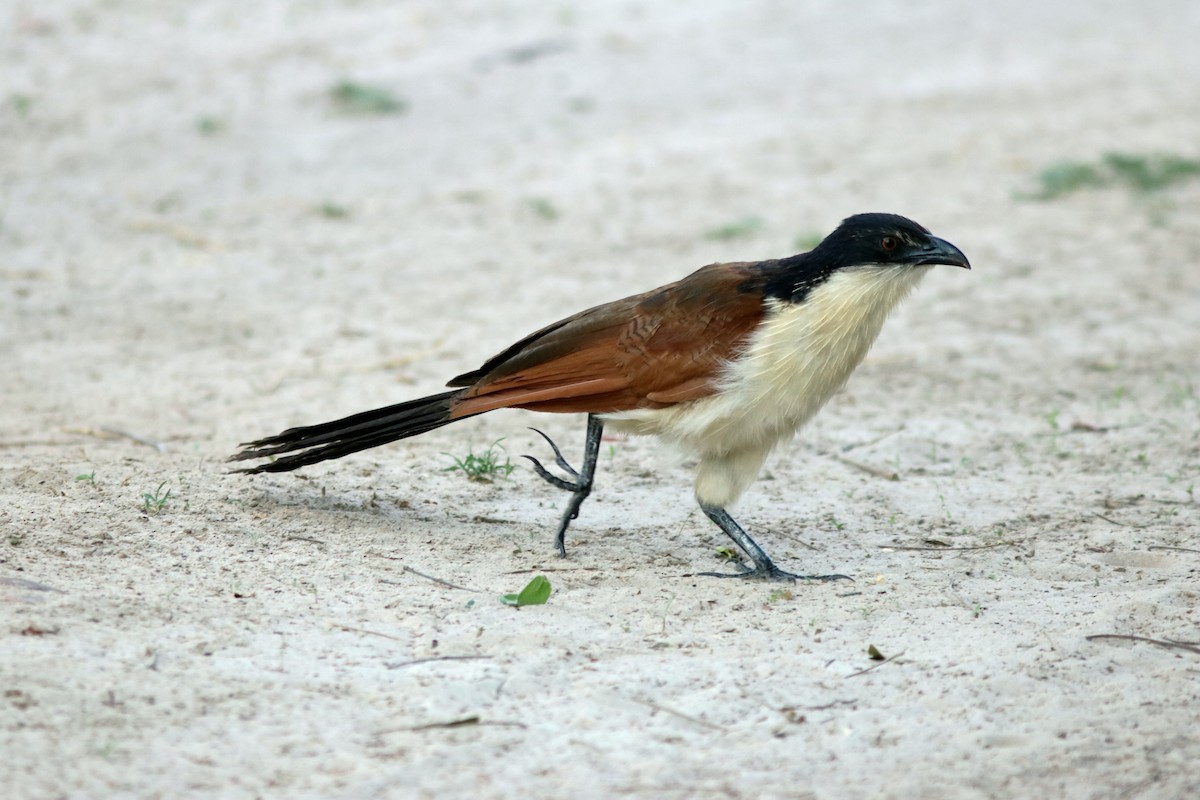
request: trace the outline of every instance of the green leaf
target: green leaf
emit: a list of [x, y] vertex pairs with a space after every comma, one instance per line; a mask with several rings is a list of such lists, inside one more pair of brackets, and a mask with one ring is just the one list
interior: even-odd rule
[[517, 594], [506, 594], [502, 596], [502, 602], [509, 605], [520, 606], [545, 604], [551, 595], [552, 589], [551, 585], [547, 578], [539, 575], [534, 578]]
[[402, 113], [407, 110], [407, 102], [394, 96], [388, 89], [344, 80], [337, 83], [330, 91], [333, 102], [343, 112], [355, 114], [374, 114], [378, 115]]

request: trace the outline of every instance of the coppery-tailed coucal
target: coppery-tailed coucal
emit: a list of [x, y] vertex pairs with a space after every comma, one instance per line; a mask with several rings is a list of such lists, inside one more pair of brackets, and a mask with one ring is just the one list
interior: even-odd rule
[[557, 530], [557, 549], [565, 556], [565, 532], [591, 490], [603, 427], [635, 434], [660, 436], [697, 457], [695, 494], [702, 510], [752, 559], [755, 568], [716, 576], [831, 579], [841, 575], [805, 576], [783, 571], [728, 513], [727, 509], [753, 481], [774, 445], [792, 436], [845, 383], [879, 333], [887, 315], [935, 264], [971, 268], [963, 252], [908, 218], [874, 212], [851, 216], [810, 252], [774, 260], [712, 264], [666, 286], [584, 310], [528, 335], [474, 370], [449, 380], [450, 391], [312, 426], [296, 428], [246, 444], [230, 461], [283, 456], [239, 472], [283, 472], [424, 433], [453, 422], [505, 407], [589, 415], [582, 468], [576, 472], [547, 437], [557, 463], [570, 477], [556, 477], [530, 456], [538, 475], [573, 494]]

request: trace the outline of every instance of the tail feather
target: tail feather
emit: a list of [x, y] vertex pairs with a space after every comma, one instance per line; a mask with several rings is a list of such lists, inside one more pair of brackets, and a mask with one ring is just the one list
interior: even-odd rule
[[455, 390], [357, 414], [341, 419], [316, 425], [289, 429], [277, 435], [242, 444], [242, 450], [229, 457], [226, 461], [240, 461], [274, 456], [285, 453], [294, 453], [257, 466], [233, 470], [241, 473], [281, 472], [340, 457], [433, 430], [465, 416], [451, 417], [451, 404], [464, 390]]

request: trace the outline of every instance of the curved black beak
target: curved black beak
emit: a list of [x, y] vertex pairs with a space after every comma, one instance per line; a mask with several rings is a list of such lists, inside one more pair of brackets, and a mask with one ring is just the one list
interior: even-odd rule
[[923, 248], [912, 253], [912, 263], [916, 265], [947, 265], [971, 269], [968, 259], [956, 246], [945, 240], [935, 236], [930, 236], [928, 244]]

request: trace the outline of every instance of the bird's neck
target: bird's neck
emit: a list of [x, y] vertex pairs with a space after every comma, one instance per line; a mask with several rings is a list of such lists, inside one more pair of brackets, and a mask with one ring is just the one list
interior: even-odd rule
[[847, 380], [875, 340], [889, 312], [914, 288], [929, 267], [868, 266], [840, 270], [810, 291], [802, 302], [770, 300], [765, 320], [749, 343], [742, 360], [732, 365], [726, 380], [754, 397], [752, 413], [776, 420], [780, 432], [788, 432], [805, 423]]
[[778, 334], [781, 347], [795, 347], [798, 339], [803, 339], [807, 345], [832, 354], [836, 353], [849, 362], [845, 367], [850, 371], [857, 365], [878, 335], [887, 316], [915, 287], [931, 266], [885, 266], [869, 265], [840, 270], [812, 290], [801, 303], [774, 303], [774, 315], [780, 324]]

